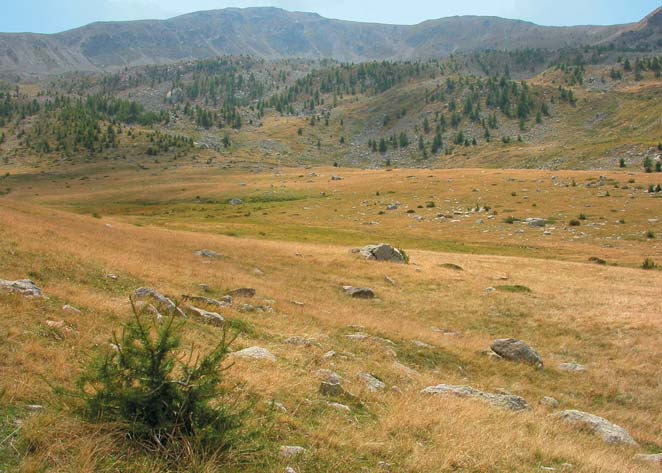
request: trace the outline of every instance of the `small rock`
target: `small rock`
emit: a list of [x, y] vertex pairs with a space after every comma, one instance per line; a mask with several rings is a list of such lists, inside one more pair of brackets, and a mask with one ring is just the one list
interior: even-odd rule
[[513, 339], [502, 339], [493, 341], [491, 348], [492, 350], [503, 358], [508, 360], [526, 363], [539, 368], [543, 368], [543, 361], [540, 355], [535, 350], [525, 343], [519, 340]]
[[638, 454], [633, 457], [634, 460], [643, 462], [655, 464], [662, 465], [662, 453], [659, 453], [655, 454]]
[[296, 470], [291, 467], [289, 467], [289, 466], [285, 468], [285, 473], [297, 473]]
[[373, 290], [369, 288], [357, 288], [350, 286], [342, 286], [345, 293], [353, 298], [364, 299], [375, 299], [375, 294]]
[[531, 227], [545, 227], [546, 223], [544, 219], [542, 218], [528, 218], [524, 221]]
[[381, 391], [386, 388], [386, 384], [374, 376], [368, 373], [360, 373], [358, 376], [360, 380], [362, 380], [370, 391], [375, 392]]
[[41, 405], [33, 404], [31, 405], [27, 405], [26, 408], [28, 410], [34, 412], [40, 411], [44, 409], [45, 408]]
[[212, 250], [204, 249], [200, 250], [199, 250], [194, 253], [195, 255], [200, 257], [212, 259], [218, 259], [222, 257], [222, 255]]
[[420, 392], [424, 394], [441, 395], [451, 395], [461, 397], [477, 399], [488, 403], [496, 407], [514, 411], [523, 410], [528, 408], [527, 401], [518, 396], [510, 395], [486, 393], [467, 386], [455, 386], [442, 384], [440, 385], [427, 387]]
[[205, 323], [219, 327], [223, 326], [225, 320], [223, 316], [217, 313], [213, 312], [206, 311], [202, 309], [197, 308], [193, 306], [189, 306], [190, 310]]
[[335, 384], [340, 384], [342, 380], [342, 377], [336, 373], [330, 370], [326, 369], [319, 369], [313, 374], [317, 377], [328, 383]]
[[339, 176], [335, 175], [332, 175], [331, 178], [332, 181], [339, 181], [343, 180], [343, 178]]
[[322, 381], [319, 390], [319, 394], [324, 396], [337, 397], [341, 397], [346, 395], [346, 392], [339, 382], [332, 382]]
[[586, 370], [585, 366], [582, 365], [575, 362], [572, 362], [568, 363], [563, 363], [558, 366], [561, 371], [578, 373], [581, 372], [585, 372]]
[[560, 404], [559, 401], [552, 397], [546, 396], [547, 397], [543, 397], [540, 401], [540, 404], [546, 407], [554, 409], [554, 408], [558, 408]]
[[234, 198], [229, 200], [229, 204], [233, 206], [242, 205], [244, 201], [238, 198]]
[[276, 358], [271, 352], [264, 348], [256, 346], [244, 349], [237, 352], [232, 353], [232, 355], [238, 357], [248, 359], [263, 360], [272, 362], [276, 362]]
[[278, 401], [274, 400], [273, 400], [269, 402], [268, 403], [269, 405], [273, 410], [277, 410], [283, 413], [287, 413], [288, 411], [284, 404]]
[[202, 296], [197, 296], [183, 295], [181, 299], [198, 304], [223, 308], [231, 306], [231, 299], [229, 303], [226, 301], [220, 301], [215, 299]]
[[174, 312], [184, 317], [187, 317], [182, 310], [178, 308], [172, 300], [156, 291], [154, 288], [142, 287], [135, 290], [133, 296], [135, 300], [140, 301], [152, 300], [159, 305], [161, 309], [167, 311], [171, 316]]
[[633, 438], [621, 427], [612, 423], [601, 417], [581, 411], [573, 410], [568, 410], [555, 413], [554, 417], [583, 429], [586, 429], [599, 436], [608, 444], [620, 444], [637, 445]]
[[388, 276], [385, 276], [384, 280], [388, 283], [393, 286], [396, 286], [396, 284], [395, 280]]
[[251, 298], [255, 296], [257, 291], [253, 288], [240, 288], [229, 292], [228, 295], [232, 297], [236, 297]]
[[338, 411], [345, 413], [351, 413], [351, 408], [346, 405], [334, 402], [328, 402], [327, 405], [332, 408]]
[[287, 458], [295, 457], [303, 454], [307, 451], [305, 448], [298, 446], [280, 446], [280, 453], [282, 457]]
[[78, 314], [82, 313], [81, 312], [80, 310], [72, 306], [67, 304], [68, 305], [64, 305], [62, 308], [63, 311]]
[[299, 346], [309, 347], [314, 345], [315, 341], [314, 340], [298, 336], [293, 336], [286, 339], [285, 343], [290, 345]]

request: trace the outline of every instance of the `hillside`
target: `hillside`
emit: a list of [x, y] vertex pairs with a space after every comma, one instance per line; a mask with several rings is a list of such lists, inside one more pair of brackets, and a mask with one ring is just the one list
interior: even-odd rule
[[[572, 471], [578, 473], [652, 473], [660, 468], [641, 455], [661, 452], [659, 351], [662, 272], [639, 269], [645, 258], [662, 261], [659, 236], [660, 198], [646, 190], [660, 175], [622, 172], [563, 172], [484, 170], [363, 170], [334, 168], [250, 170], [156, 164], [146, 170], [115, 162], [44, 173], [25, 168], [1, 180], [12, 191], [0, 199], [0, 279], [32, 279], [49, 299], [26, 297], [0, 290], [0, 467], [3, 471], [274, 472], [392, 471], [397, 472], [495, 472]], [[80, 399], [66, 395], [93, 354], [111, 350], [110, 336], [132, 319], [128, 298], [138, 287], [151, 287], [180, 301], [183, 294], [217, 300], [237, 288], [253, 288], [255, 296], [234, 296], [230, 305], [205, 307], [224, 316], [226, 328], [239, 335], [231, 350], [259, 347], [274, 355], [262, 360], [231, 355], [223, 373], [228, 402], [251, 408], [244, 429], [254, 433], [217, 458], [180, 444], [158, 449], [142, 448], [124, 434], [121, 423], [88, 423], [79, 415]], [[511, 337], [523, 340], [537, 350], [545, 364], [542, 369], [498, 357], [489, 349], [494, 340]], [[384, 239], [396, 242], [408, 251], [410, 264], [365, 261], [351, 249]], [[217, 344], [223, 330], [191, 316], [183, 327], [184, 344], [204, 353]], [[597, 415], [624, 428], [603, 436], [552, 415], [571, 408]], [[485, 398], [426, 394], [423, 389], [440, 384], [470, 387], [493, 395]], [[342, 285], [371, 288], [376, 298], [365, 300], [345, 295]], [[330, 393], [323, 389], [329, 379], [338, 380], [342, 392]], [[491, 401], [513, 400], [517, 412]], [[544, 228], [527, 222], [526, 218], [545, 219]], [[616, 440], [630, 434], [637, 444]]]
[[269, 59], [300, 57], [309, 59], [330, 58], [342, 61], [355, 61], [437, 58], [456, 53], [490, 49], [511, 50], [526, 48], [541, 48], [556, 49], [567, 46], [592, 45], [614, 38], [629, 42], [624, 32], [637, 28], [636, 39], [642, 34], [640, 25], [553, 27], [540, 26], [528, 22], [491, 17], [455, 17], [428, 21], [412, 26], [382, 25], [327, 19], [315, 14], [292, 12], [273, 8], [228, 9], [193, 13], [163, 21], [145, 21], [96, 23], [73, 30], [51, 35], [21, 34], [0, 34], [0, 73], [40, 74], [113, 69], [128, 66], [172, 63], [178, 61], [212, 58], [217, 56], [247, 54]]

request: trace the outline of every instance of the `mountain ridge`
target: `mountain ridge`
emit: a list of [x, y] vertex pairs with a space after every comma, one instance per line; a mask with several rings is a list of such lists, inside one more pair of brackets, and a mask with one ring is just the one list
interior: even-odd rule
[[330, 58], [345, 62], [417, 59], [444, 57], [457, 52], [470, 52], [490, 49], [557, 48], [602, 44], [612, 41], [654, 41], [660, 36], [660, 8], [638, 23], [607, 26], [541, 26], [528, 21], [470, 15], [427, 20], [415, 25], [396, 25], [329, 19], [315, 13], [293, 12], [273, 7], [244, 8], [232, 8], [194, 12], [164, 20], [149, 20], [98, 22], [55, 34], [19, 33], [0, 33], [0, 72], [24, 74], [55, 74], [72, 71], [95, 71], [154, 64], [166, 64], [186, 60], [199, 60], [218, 56], [247, 54], [266, 59], [300, 58], [311, 59]]

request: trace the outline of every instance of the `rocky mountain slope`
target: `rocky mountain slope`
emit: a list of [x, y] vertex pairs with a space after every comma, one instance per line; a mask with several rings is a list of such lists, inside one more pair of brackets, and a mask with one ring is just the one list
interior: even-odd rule
[[[149, 64], [161, 64], [184, 60], [230, 55], [249, 54], [268, 59], [293, 57], [314, 58], [332, 58], [343, 61], [357, 61], [391, 59], [442, 57], [453, 53], [491, 49], [551, 48], [603, 43], [614, 39], [639, 42], [643, 36], [649, 45], [651, 37], [659, 37], [659, 10], [639, 24], [607, 26], [546, 27], [523, 21], [489, 17], [467, 16], [432, 20], [411, 26], [373, 24], [327, 19], [312, 13], [290, 12], [275, 8], [227, 9], [193, 13], [162, 21], [153, 20], [145, 21], [95, 23], [76, 29], [52, 35], [27, 34], [0, 34], [0, 72], [9, 73], [37, 74], [106, 69]], [[653, 46], [659, 47], [658, 42], [653, 41]]]

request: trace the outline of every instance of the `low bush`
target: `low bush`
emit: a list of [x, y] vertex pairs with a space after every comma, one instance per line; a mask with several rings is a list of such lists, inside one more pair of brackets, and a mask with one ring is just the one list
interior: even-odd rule
[[[130, 440], [167, 454], [184, 444], [202, 454], [210, 454], [216, 457], [229, 450], [238, 438], [238, 430], [246, 413], [236, 407], [236, 402], [228, 402], [228, 394], [221, 386], [224, 369], [220, 366], [228, 354], [230, 342], [225, 329], [218, 345], [206, 355], [198, 355], [193, 347], [182, 351], [180, 333], [183, 324], [170, 317], [159, 325], [151, 315], [138, 311], [132, 301], [134, 320], [124, 326], [120, 334], [113, 333], [110, 349], [93, 357], [76, 383], [84, 403], [83, 413], [86, 420], [94, 422], [110, 422], [119, 424]], [[153, 322], [146, 321], [149, 316]]]

